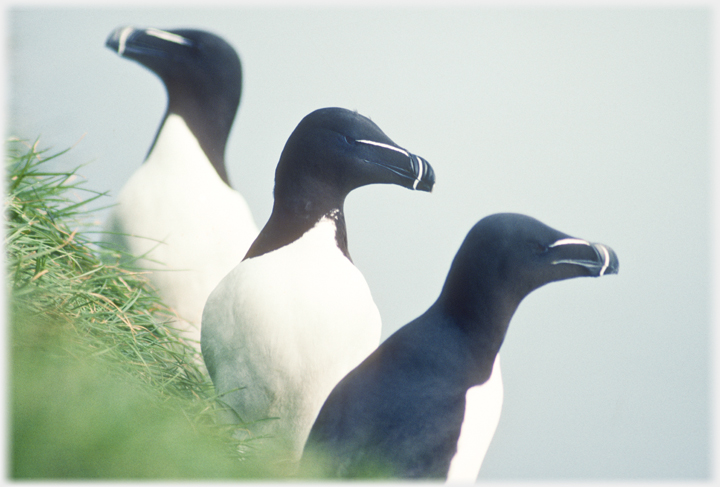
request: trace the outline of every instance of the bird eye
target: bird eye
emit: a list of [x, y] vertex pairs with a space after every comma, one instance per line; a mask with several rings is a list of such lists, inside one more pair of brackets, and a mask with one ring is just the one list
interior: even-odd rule
[[344, 141], [351, 145], [355, 145], [356, 141], [356, 140], [348, 136], [344, 136]]
[[545, 252], [549, 249], [546, 246], [536, 241], [529, 241], [528, 244], [533, 252], [540, 254]]

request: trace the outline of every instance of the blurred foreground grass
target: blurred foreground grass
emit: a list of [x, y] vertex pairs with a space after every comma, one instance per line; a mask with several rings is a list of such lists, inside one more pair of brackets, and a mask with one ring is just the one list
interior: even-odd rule
[[252, 446], [234, 441], [228, 428], [215, 424], [215, 411], [218, 407], [208, 376], [193, 359], [193, 348], [178, 338], [167, 319], [172, 313], [162, 304], [141, 272], [107, 263], [118, 260], [94, 244], [87, 206], [96, 203], [102, 195], [86, 189], [74, 172], [49, 172], [47, 162], [66, 153], [47, 156], [35, 146], [11, 139], [6, 146], [5, 250], [6, 256], [10, 357], [10, 451], [9, 474], [14, 479], [145, 479], [254, 478], [281, 475], [281, 470], [238, 453], [238, 448], [252, 454]]

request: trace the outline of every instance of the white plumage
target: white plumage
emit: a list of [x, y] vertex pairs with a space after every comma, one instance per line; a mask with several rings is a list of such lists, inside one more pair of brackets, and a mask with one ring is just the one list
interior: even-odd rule
[[244, 198], [222, 181], [183, 119], [171, 112], [165, 120], [151, 153], [123, 187], [108, 222], [109, 231], [128, 235], [111, 235], [111, 239], [136, 256], [144, 256], [137, 263], [144, 268], [151, 269], [150, 279], [163, 299], [183, 319], [177, 323], [187, 338], [194, 340], [199, 351], [201, 315], [207, 297], [224, 276], [243, 258], [258, 231]]
[[[335, 239], [336, 225], [332, 218], [324, 218], [296, 241], [277, 250], [244, 261], [225, 277], [209, 298], [203, 316], [203, 351], [210, 362], [215, 364], [214, 374], [216, 390], [219, 394], [240, 387], [244, 389], [224, 395], [221, 399], [231, 406], [245, 423], [275, 418], [252, 426], [252, 436], [274, 435], [273, 445], [288, 452], [289, 460], [298, 460], [311, 426], [325, 399], [337, 382], [378, 346], [381, 332], [381, 319], [364, 277], [338, 247]], [[205, 352], [211, 351], [212, 359]]]
[[503, 401], [503, 386], [500, 365], [500, 354], [497, 353], [490, 378], [485, 383], [468, 389], [466, 397], [465, 413], [457, 444], [457, 451], [451, 461], [446, 482], [451, 483], [474, 483], [476, 480], [500, 419]]

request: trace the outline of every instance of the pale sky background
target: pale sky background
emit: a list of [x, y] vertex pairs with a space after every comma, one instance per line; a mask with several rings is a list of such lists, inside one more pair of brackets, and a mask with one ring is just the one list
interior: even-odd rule
[[147, 153], [165, 109], [165, 92], [160, 80], [140, 65], [121, 58], [103, 46], [114, 27], [202, 28], [222, 36], [236, 48], [243, 62], [244, 84], [240, 110], [228, 142], [227, 159], [231, 183], [244, 195], [260, 227], [270, 215], [274, 169], [286, 139], [303, 116], [320, 106], [344, 106], [372, 118], [394, 142], [427, 159], [435, 169], [438, 184], [432, 194], [412, 192], [396, 186], [369, 186], [351, 193], [346, 203], [350, 253], [364, 274], [384, 320], [383, 338], [424, 311], [437, 297], [453, 256], [472, 224], [488, 214], [509, 211], [528, 214], [565, 233], [610, 245], [620, 257], [620, 274], [597, 279], [577, 279], [548, 285], [527, 297], [514, 317], [502, 349], [505, 402], [500, 424], [481, 471], [480, 480], [699, 480], [711, 476], [711, 228], [711, 9], [704, 7], [571, 8], [489, 7], [471, 6], [405, 8], [253, 7], [194, 9], [14, 7], [7, 11], [8, 132], [58, 150], [77, 145], [57, 162], [65, 168], [88, 162], [81, 172], [90, 188], [109, 191], [108, 205]]

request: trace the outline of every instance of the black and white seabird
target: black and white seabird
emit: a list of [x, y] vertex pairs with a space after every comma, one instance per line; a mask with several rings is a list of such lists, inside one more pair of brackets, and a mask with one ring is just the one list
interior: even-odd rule
[[156, 74], [165, 85], [168, 97], [167, 110], [145, 161], [124, 185], [108, 221], [109, 241], [130, 254], [143, 257], [137, 264], [152, 271], [150, 278], [163, 300], [183, 319], [176, 324], [199, 350], [202, 309], [210, 293], [225, 275], [240, 262], [259, 232], [244, 197], [230, 187], [225, 166], [225, 146], [240, 100], [242, 77], [240, 61], [234, 49], [218, 36], [199, 30], [180, 30], [140, 29], [129, 26], [113, 30], [105, 45], [123, 57], [136, 61]]
[[469, 232], [454, 259], [439, 298], [425, 313], [397, 331], [335, 387], [319, 413], [306, 444], [301, 466], [306, 474], [314, 476], [343, 477], [379, 476], [401, 478], [430, 478], [474, 482], [499, 420], [503, 393], [498, 354], [512, 316], [524, 297], [546, 283], [582, 276], [599, 276], [618, 273], [618, 258], [608, 246], [571, 237], [527, 216], [516, 214], [497, 214], [482, 219]]
[[433, 169], [426, 161], [398, 146], [371, 120], [355, 112], [339, 108], [325, 108], [312, 112], [301, 121], [289, 138], [283, 150], [275, 172], [274, 204], [271, 216], [243, 260], [212, 292], [204, 309], [202, 325], [202, 354], [217, 392], [236, 414], [231, 421], [245, 423], [244, 428], [255, 438], [267, 435], [273, 438], [267, 446], [279, 449], [278, 456], [291, 461], [299, 460], [306, 437], [323, 402], [337, 382], [378, 346], [381, 332], [380, 316], [364, 277], [353, 264], [349, 254], [343, 205], [348, 192], [363, 185], [385, 183], [431, 192], [435, 179]]

